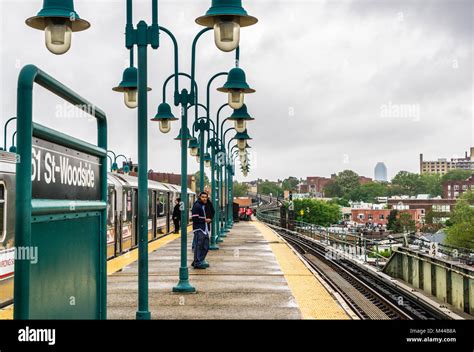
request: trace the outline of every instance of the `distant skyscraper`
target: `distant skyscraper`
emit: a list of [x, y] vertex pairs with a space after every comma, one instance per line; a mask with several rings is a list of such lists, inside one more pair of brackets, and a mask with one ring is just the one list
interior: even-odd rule
[[374, 172], [374, 180], [377, 181], [381, 181], [386, 182], [388, 181], [387, 174], [387, 168], [383, 162], [378, 162], [375, 167]]

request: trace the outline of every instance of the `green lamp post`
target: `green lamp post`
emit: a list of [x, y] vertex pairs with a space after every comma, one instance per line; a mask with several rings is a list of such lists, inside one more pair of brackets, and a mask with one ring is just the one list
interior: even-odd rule
[[48, 50], [52, 53], [58, 55], [66, 53], [71, 47], [72, 32], [84, 31], [90, 27], [90, 22], [80, 18], [74, 8], [74, 4], [73, 0], [44, 0], [43, 7], [36, 16], [31, 17], [26, 20], [26, 24], [31, 27], [45, 32], [45, 43]]
[[[152, 0], [152, 23], [150, 27], [145, 21], [139, 21], [135, 28], [132, 19], [132, 0], [126, 0], [125, 47], [130, 50], [130, 67], [125, 70], [121, 84], [113, 90], [126, 93], [125, 101], [130, 108], [137, 106], [138, 124], [138, 203], [137, 227], [138, 247], [138, 308], [136, 314], [136, 319], [151, 319], [148, 301], [148, 188], [148, 131], [147, 122], [148, 98], [147, 94], [149, 90], [147, 82], [148, 78], [147, 72], [148, 64], [147, 55], [148, 45], [153, 49], [159, 49], [158, 4], [158, 0]], [[133, 67], [133, 49], [137, 46], [138, 68], [135, 81], [135, 71]], [[137, 90], [136, 100], [134, 90], [136, 86]]]
[[213, 0], [211, 6], [204, 16], [202, 16], [196, 19], [196, 23], [206, 27], [214, 28], [215, 45], [221, 50], [227, 52], [234, 50], [239, 46], [240, 36], [240, 28], [243, 27], [250, 26], [258, 22], [256, 18], [248, 15], [244, 8], [242, 6], [242, 0]]
[[245, 72], [240, 67], [235, 67], [229, 71], [227, 81], [224, 86], [216, 89], [221, 92], [228, 93], [228, 103], [231, 108], [235, 110], [243, 107], [244, 103], [244, 98], [245, 94], [250, 94], [255, 92], [255, 89], [251, 88], [247, 82]]

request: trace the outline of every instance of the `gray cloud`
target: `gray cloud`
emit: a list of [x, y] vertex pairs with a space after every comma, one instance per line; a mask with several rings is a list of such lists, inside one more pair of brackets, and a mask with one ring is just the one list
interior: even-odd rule
[[[242, 47], [241, 67], [245, 69], [250, 84], [256, 87], [257, 93], [246, 98], [249, 110], [257, 119], [249, 125], [249, 132], [254, 139], [251, 144], [258, 159], [249, 178], [282, 178], [288, 176], [327, 175], [348, 168], [371, 177], [376, 162], [385, 161], [391, 175], [402, 169], [418, 171], [418, 155], [421, 151], [429, 158], [461, 154], [474, 143], [472, 115], [473, 5], [471, 1], [369, 1], [365, 0], [293, 1], [247, 1], [243, 2], [250, 14], [257, 16], [260, 21], [256, 26], [242, 29]], [[93, 24], [90, 30], [74, 34], [71, 52], [59, 57], [53, 56], [44, 48], [42, 33], [24, 26], [24, 20], [38, 11], [42, 1], [0, 0], [0, 105], [3, 120], [16, 113], [16, 82], [20, 68], [26, 63], [34, 63], [105, 110], [109, 119], [109, 144], [111, 149], [137, 159], [136, 110], [125, 109], [122, 96], [110, 90], [119, 82], [128, 59], [123, 37], [125, 17], [124, 1], [98, 1], [76, 0], [76, 10]], [[160, 23], [173, 31], [179, 40], [181, 69], [189, 73], [191, 41], [200, 28], [193, 20], [206, 10], [210, 1], [172, 1], [160, 0]], [[88, 141], [95, 141], [94, 124], [86, 120], [54, 116], [61, 101], [39, 88], [35, 95], [35, 120]], [[176, 122], [170, 135], [160, 135], [157, 126], [149, 123], [150, 169], [180, 173], [179, 143], [173, 140], [179, 128]], [[153, 89], [149, 96], [149, 115], [151, 119], [162, 98], [162, 82], [174, 71], [171, 41], [162, 33], [160, 50], [149, 52], [149, 84]], [[204, 101], [207, 81], [213, 73], [229, 70], [233, 65], [233, 55], [219, 52], [214, 46], [211, 32], [202, 37], [198, 47], [197, 78], [201, 88], [200, 99]], [[412, 118], [382, 118], [381, 107], [390, 103], [419, 105], [419, 121]], [[134, 19], [149, 18], [150, 1], [135, 1]], [[227, 97], [214, 91], [224, 80], [219, 78], [212, 88], [212, 111], [216, 112]], [[197, 164], [190, 159], [189, 171], [197, 171]], [[172, 84], [167, 92], [169, 102], [172, 97]], [[181, 83], [188, 87], [188, 82], [183, 79]]]

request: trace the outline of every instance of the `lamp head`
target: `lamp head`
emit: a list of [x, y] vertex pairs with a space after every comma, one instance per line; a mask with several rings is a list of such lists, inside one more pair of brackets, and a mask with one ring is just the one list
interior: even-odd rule
[[249, 86], [246, 80], [246, 76], [244, 71], [241, 68], [237, 67], [230, 70], [227, 77], [227, 80], [223, 87], [216, 89], [221, 92], [228, 93], [228, 105], [234, 110], [242, 108], [244, 104], [244, 98], [245, 94], [255, 93], [255, 90]]
[[196, 19], [196, 23], [206, 27], [214, 28], [215, 45], [224, 52], [229, 52], [235, 49], [239, 46], [240, 36], [240, 28], [252, 25], [258, 22], [256, 18], [248, 15], [244, 8], [243, 9], [241, 0], [213, 0], [211, 6], [204, 16], [202, 16]]
[[[189, 141], [190, 140], [193, 138], [190, 134], [189, 130], [190, 129], [186, 128], [184, 136], [185, 139]], [[183, 138], [182, 128], [181, 130], [180, 128], [178, 136], [175, 138], [173, 139], [178, 140], [182, 140]]]
[[177, 120], [179, 120], [172, 114], [170, 105], [166, 103], [161, 103], [158, 107], [157, 113], [153, 119], [150, 120], [154, 122], [159, 122], [159, 128], [162, 133], [168, 133], [171, 129], [171, 122]]
[[197, 139], [198, 138], [193, 137], [189, 142], [189, 146], [188, 147], [190, 150], [190, 155], [195, 157], [196, 156], [198, 155], [199, 151], [199, 143]]
[[246, 104], [242, 104], [244, 105], [240, 109], [236, 109], [228, 119], [228, 120], [233, 121], [234, 121], [234, 128], [235, 128], [237, 132], [243, 132], [246, 130], [247, 122], [255, 119], [248, 114], [248, 113]]
[[28, 18], [25, 22], [28, 26], [45, 32], [45, 40], [48, 50], [54, 54], [59, 55], [66, 53], [69, 49], [71, 45], [71, 33], [85, 30], [90, 27], [90, 22], [80, 18], [74, 8], [74, 4], [73, 0], [43, 0], [43, 7], [36, 16]]

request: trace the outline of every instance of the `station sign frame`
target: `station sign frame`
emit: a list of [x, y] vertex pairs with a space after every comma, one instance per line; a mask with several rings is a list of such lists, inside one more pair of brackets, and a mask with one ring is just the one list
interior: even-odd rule
[[[14, 319], [106, 319], [106, 290], [107, 286], [106, 253], [107, 157], [107, 119], [104, 112], [49, 75], [33, 65], [27, 65], [21, 70], [18, 81], [17, 110], [17, 145], [18, 161], [16, 169], [16, 203], [15, 248], [37, 248], [38, 254], [37, 263], [32, 263], [26, 258], [15, 258], [14, 289]], [[93, 116], [97, 123], [97, 145], [92, 144], [33, 122], [33, 88], [36, 83], [60, 98]], [[42, 147], [43, 153], [37, 153]]]

